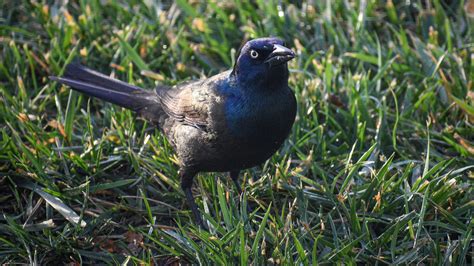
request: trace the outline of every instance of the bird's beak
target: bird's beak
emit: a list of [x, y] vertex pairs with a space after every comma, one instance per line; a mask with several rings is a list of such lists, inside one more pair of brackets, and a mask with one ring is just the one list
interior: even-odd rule
[[290, 49], [281, 45], [275, 44], [274, 43], [272, 53], [270, 54], [264, 62], [269, 64], [270, 66], [271, 67], [282, 64], [287, 62], [295, 57], [295, 53]]

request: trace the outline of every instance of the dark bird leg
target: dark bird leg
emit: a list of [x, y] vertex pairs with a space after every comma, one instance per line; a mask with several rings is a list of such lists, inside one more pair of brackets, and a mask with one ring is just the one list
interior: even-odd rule
[[229, 172], [230, 176], [239, 194], [239, 197], [242, 193], [242, 190], [238, 180], [239, 176], [240, 170], [233, 170]]
[[[229, 172], [230, 176], [239, 194], [239, 199], [241, 199], [241, 197], [243, 194], [243, 192], [238, 179], [239, 179], [239, 176], [240, 170], [234, 170]], [[247, 213], [249, 213], [249, 215], [252, 211], [247, 201]]]
[[187, 170], [188, 169], [182, 169], [180, 170], [181, 182], [181, 187], [184, 192], [186, 197], [186, 201], [193, 214], [195, 221], [201, 228], [206, 229], [206, 228], [201, 217], [201, 214], [197, 206], [191, 190], [193, 182], [193, 179], [195, 175], [195, 172]]

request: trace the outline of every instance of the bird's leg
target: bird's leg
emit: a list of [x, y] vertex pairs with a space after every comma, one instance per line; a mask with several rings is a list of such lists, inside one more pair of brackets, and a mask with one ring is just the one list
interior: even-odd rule
[[195, 173], [189, 171], [189, 170], [182, 169], [180, 170], [181, 182], [181, 187], [184, 192], [186, 197], [186, 201], [193, 214], [195, 221], [200, 227], [204, 229], [206, 228], [201, 217], [201, 213], [199, 211], [194, 198], [191, 190]]
[[[240, 170], [234, 170], [229, 172], [231, 178], [239, 194], [239, 199], [242, 200], [243, 192], [238, 179], [239, 179], [239, 176]], [[252, 211], [247, 201], [247, 213], [249, 213], [249, 215]]]
[[239, 197], [242, 193], [242, 190], [238, 180], [239, 176], [240, 170], [233, 170], [229, 172], [230, 176], [239, 194]]

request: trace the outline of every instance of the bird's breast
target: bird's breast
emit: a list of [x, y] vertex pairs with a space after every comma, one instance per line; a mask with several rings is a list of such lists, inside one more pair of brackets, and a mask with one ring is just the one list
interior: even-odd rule
[[251, 95], [235, 95], [226, 98], [224, 105], [225, 127], [233, 141], [245, 146], [245, 144], [261, 146], [268, 146], [279, 145], [287, 136], [295, 119], [296, 107], [294, 96], [290, 89], [281, 91], [274, 91], [270, 93], [266, 93]]

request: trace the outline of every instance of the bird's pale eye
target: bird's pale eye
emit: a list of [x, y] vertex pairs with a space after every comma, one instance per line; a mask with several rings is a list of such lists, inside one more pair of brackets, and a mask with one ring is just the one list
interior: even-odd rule
[[255, 59], [258, 58], [259, 55], [257, 51], [255, 50], [251, 50], [250, 53], [251, 58]]

